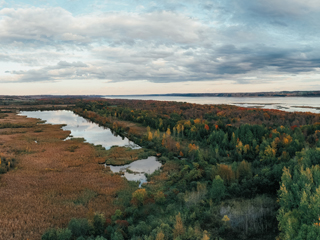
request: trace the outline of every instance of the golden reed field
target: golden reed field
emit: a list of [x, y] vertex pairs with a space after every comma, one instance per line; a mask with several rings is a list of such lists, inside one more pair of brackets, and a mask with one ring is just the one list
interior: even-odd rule
[[98, 163], [102, 161], [98, 156], [93, 147], [86, 143], [69, 140], [63, 141], [70, 132], [62, 130], [60, 125], [38, 124], [38, 119], [31, 119], [11, 113], [3, 114], [0, 120], [0, 155], [8, 159], [15, 158], [17, 163], [5, 174], [0, 174], [0, 225], [1, 239], [40, 239], [44, 231], [50, 227], [66, 227], [72, 217], [86, 217], [93, 212], [103, 213], [108, 217], [114, 213], [115, 209], [113, 202], [117, 191], [127, 186], [127, 181], [118, 175], [114, 175]]

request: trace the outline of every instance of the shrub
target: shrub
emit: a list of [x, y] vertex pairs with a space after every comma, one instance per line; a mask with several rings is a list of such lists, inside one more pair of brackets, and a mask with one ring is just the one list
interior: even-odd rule
[[89, 223], [87, 219], [78, 219], [72, 218], [69, 223], [68, 226], [68, 228], [72, 233], [75, 237], [77, 237], [89, 235], [89, 234], [92, 229], [92, 228]]
[[45, 230], [47, 231], [42, 235], [41, 240], [56, 240], [57, 238], [57, 233], [56, 229], [47, 229], [49, 230]]
[[105, 228], [105, 224], [106, 220], [103, 214], [96, 214], [95, 213], [93, 222], [94, 230], [95, 234], [98, 235], [102, 234]]
[[68, 229], [58, 229], [57, 232], [57, 240], [70, 240], [72, 236], [72, 234], [70, 230]]

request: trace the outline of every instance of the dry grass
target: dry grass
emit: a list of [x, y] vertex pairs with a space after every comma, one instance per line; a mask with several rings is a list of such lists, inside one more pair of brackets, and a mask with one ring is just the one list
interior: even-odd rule
[[99, 156], [100, 156], [104, 159], [105, 159], [107, 164], [116, 165], [123, 165], [128, 164], [139, 159], [140, 158], [140, 154], [144, 154], [144, 149], [132, 149], [129, 147], [112, 147], [109, 151], [103, 150], [98, 152], [100, 152]]
[[65, 151], [75, 145], [73, 141], [63, 141], [70, 132], [61, 130], [59, 125], [36, 124], [38, 120], [15, 115], [9, 112], [7, 117], [0, 119], [0, 123], [8, 122], [18, 124], [34, 124], [34, 127], [9, 129], [0, 129], [0, 153], [15, 157], [18, 163], [16, 168], [0, 176], [0, 227], [1, 239], [39, 239], [44, 231], [50, 227], [65, 227], [72, 217], [86, 217], [90, 208], [94, 211], [101, 212], [108, 216], [114, 213], [116, 207], [112, 204], [116, 192], [127, 186], [126, 180], [117, 175], [113, 175], [98, 164], [95, 150], [90, 144], [78, 142], [75, 151]]

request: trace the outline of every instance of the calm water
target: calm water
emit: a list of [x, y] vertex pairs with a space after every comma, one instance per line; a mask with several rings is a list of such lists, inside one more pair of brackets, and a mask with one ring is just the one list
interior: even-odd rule
[[293, 112], [295, 111], [300, 112], [307, 112], [320, 113], [320, 97], [249, 97], [188, 97], [158, 96], [134, 97], [130, 96], [128, 97], [105, 97], [105, 98], [128, 99], [156, 100], [165, 101], [173, 101], [194, 103], [201, 104], [226, 104], [239, 106], [246, 107], [256, 107], [266, 109], [276, 109]]
[[[128, 139], [124, 137], [116, 136], [112, 133], [110, 129], [102, 127], [95, 123], [93, 123], [75, 114], [71, 111], [63, 110], [57, 111], [21, 111], [19, 115], [23, 115], [32, 118], [38, 118], [47, 122], [45, 123], [56, 124], [67, 124], [61, 129], [71, 131], [71, 136], [79, 138], [84, 138], [86, 142], [91, 143], [97, 145], [101, 145], [107, 149], [109, 149], [113, 146], [128, 146], [132, 148], [141, 148], [132, 142]], [[140, 185], [146, 181], [145, 173], [151, 174], [161, 166], [161, 163], [157, 161], [157, 157], [149, 157], [148, 159], [138, 160], [127, 165], [121, 166], [110, 166], [110, 169], [114, 172], [126, 171], [124, 169], [129, 169], [136, 173], [125, 172], [124, 176], [129, 180], [136, 181], [140, 181]]]
[[[140, 181], [140, 187], [142, 183], [147, 182], [146, 176], [143, 174], [146, 173], [150, 174], [161, 167], [161, 163], [157, 161], [157, 157], [151, 156], [146, 159], [135, 161], [129, 164], [121, 166], [117, 166], [105, 165], [110, 167], [111, 171], [116, 172], [124, 172], [124, 176], [129, 180], [134, 181]], [[130, 173], [125, 170], [129, 169], [135, 173]]]
[[139, 146], [130, 141], [126, 138], [122, 138], [121, 136], [116, 136], [112, 133], [110, 129], [102, 127], [95, 123], [93, 123], [75, 114], [71, 111], [63, 110], [57, 111], [21, 111], [19, 115], [24, 115], [28, 117], [34, 118], [38, 118], [44, 120], [48, 123], [53, 124], [67, 124], [61, 129], [71, 131], [71, 135], [76, 138], [84, 138], [87, 142], [92, 143], [96, 145], [102, 145], [105, 149], [109, 149], [113, 146], [129, 146], [133, 148], [139, 148]]

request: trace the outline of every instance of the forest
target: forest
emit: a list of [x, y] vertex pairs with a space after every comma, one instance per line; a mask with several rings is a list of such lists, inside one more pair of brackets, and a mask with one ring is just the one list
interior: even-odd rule
[[[136, 240], [193, 239], [316, 239], [320, 238], [320, 114], [288, 112], [276, 110], [245, 108], [227, 105], [203, 105], [179, 102], [108, 99], [84, 99], [52, 98], [38, 100], [33, 104], [54, 105], [65, 104], [77, 114], [93, 122], [111, 129], [115, 134], [127, 137], [144, 148], [151, 154], [156, 154], [163, 165], [160, 170], [147, 175], [148, 182], [140, 188], [133, 182], [115, 193], [114, 207], [111, 213], [102, 212], [95, 209], [85, 218], [72, 217], [65, 227], [47, 229], [42, 236], [42, 240], [67, 239], [132, 239]], [[121, 156], [119, 165], [131, 160], [117, 150], [113, 150], [100, 156], [107, 161], [107, 157], [116, 153]], [[8, 160], [2, 160], [2, 168], [8, 170]]]
[[[274, 110], [250, 109], [225, 105], [202, 105], [186, 103], [152, 101], [107, 99], [105, 100], [86, 100], [77, 102], [74, 111], [78, 114], [92, 121], [111, 128], [118, 134], [125, 134], [143, 146], [161, 153], [160, 161], [164, 164], [162, 170], [148, 176], [149, 184], [132, 192], [118, 194], [123, 197], [119, 211], [113, 215], [111, 219], [106, 219], [105, 231], [100, 236], [109, 239], [272, 239], [314, 239], [319, 237], [319, 218], [320, 170], [318, 165], [320, 160], [320, 115], [308, 113], [291, 113]], [[127, 126], [131, 121], [146, 127], [146, 132], [137, 131]], [[91, 234], [84, 234], [84, 238]]]

